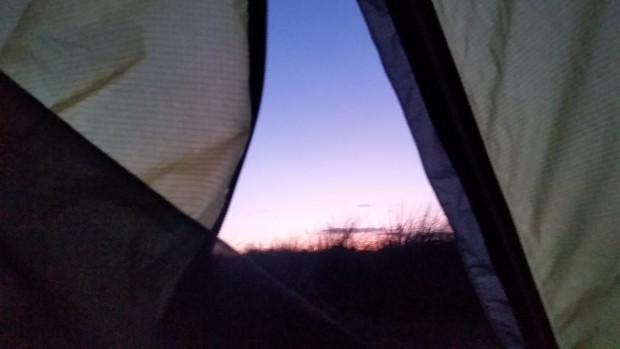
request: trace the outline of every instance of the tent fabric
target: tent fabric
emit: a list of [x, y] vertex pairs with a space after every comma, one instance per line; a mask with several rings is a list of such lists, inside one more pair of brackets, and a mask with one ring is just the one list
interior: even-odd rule
[[152, 341], [158, 323], [181, 275], [201, 246], [214, 244], [215, 235], [182, 213], [82, 137], [3, 74], [0, 74], [0, 194], [0, 335], [0, 347], [154, 347]]
[[460, 179], [453, 167], [439, 139], [429, 116], [414, 76], [391, 18], [385, 2], [381, 0], [360, 0], [359, 3], [366, 20], [374, 42], [380, 54], [384, 67], [397, 95], [414, 138], [428, 178], [455, 232], [455, 236], [467, 271], [493, 327], [506, 348], [523, 348], [523, 340], [510, 306], [490, 259], [476, 219]]
[[[488, 253], [510, 303], [526, 347], [555, 348], [555, 340], [520, 244], [507, 206], [488, 158], [459, 77], [432, 5], [429, 1], [386, 1], [385, 4], [398, 34], [399, 41], [413, 70], [432, 123], [453, 167], [462, 183], [486, 244]], [[467, 217], [453, 216], [452, 221]]]
[[82, 347], [156, 347], [155, 333], [177, 282], [199, 250], [210, 251], [216, 232], [203, 227], [219, 226], [229, 203], [256, 116], [262, 85], [264, 57], [264, 2], [226, 1], [193, 2], [167, 1], [16, 1], [3, 3], [0, 18], [0, 94], [2, 101], [0, 108], [0, 236], [2, 255], [0, 262], [1, 314], [16, 313], [16, 318], [0, 317], [1, 346]]
[[517, 229], [520, 240], [558, 342], [562, 348], [586, 347], [609, 348], [616, 346], [620, 339], [620, 327], [615, 319], [620, 312], [620, 236], [617, 228], [620, 222], [620, 103], [616, 92], [620, 90], [618, 27], [620, 4], [616, 1], [598, 1], [594, 3], [553, 1], [505, 1], [489, 2], [432, 0], [439, 18], [471, 105], [478, 127]]
[[[617, 69], [618, 45], [614, 45], [620, 5], [603, 1], [595, 5], [580, 3], [502, 1], [487, 3], [433, 0], [429, 1], [360, 1], [386, 68], [405, 111], [418, 128], [422, 107], [412, 108], [418, 98], [401, 59], [399, 50], [405, 51], [441, 145], [433, 138], [413, 131], [431, 181], [457, 234], [471, 240], [476, 231], [470, 228], [464, 236], [464, 226], [469, 217], [456, 211], [453, 202], [463, 203], [459, 190], [442, 191], [441, 185], [447, 175], [433, 176], [442, 156], [428, 151], [443, 146], [464, 188], [481, 230], [491, 260], [508, 298], [527, 347], [576, 347], [613, 347], [620, 339], [620, 326], [615, 325], [614, 317], [619, 311], [620, 245], [615, 231], [620, 214], [619, 175], [618, 99], [614, 96], [619, 87]], [[460, 238], [467, 264], [468, 243]], [[436, 25], [431, 23], [437, 15], [440, 22]]]
[[57, 1], [10, 1], [0, 15], [4, 24], [0, 28], [0, 69], [94, 144], [184, 212], [207, 227], [213, 227], [229, 197], [230, 181], [246, 148], [252, 124], [251, 96], [248, 88], [249, 72], [248, 18], [247, 3], [243, 1], [219, 0], [206, 2], [154, 0], [79, 1], [65, 0]]

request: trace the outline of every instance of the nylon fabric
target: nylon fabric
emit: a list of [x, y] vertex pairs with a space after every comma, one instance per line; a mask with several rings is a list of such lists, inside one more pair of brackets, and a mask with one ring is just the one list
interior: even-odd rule
[[612, 348], [620, 341], [620, 327], [615, 319], [620, 311], [620, 238], [617, 228], [620, 223], [620, 103], [616, 95], [620, 88], [618, 64], [618, 23], [620, 3], [613, 1], [598, 1], [593, 3], [552, 1], [509, 1], [487, 2], [433, 0], [434, 4], [459, 71], [487, 151], [516, 225], [522, 245], [560, 347]]
[[231, 178], [246, 147], [251, 126], [247, 21], [247, 3], [243, 1], [218, 0], [205, 2], [154, 0], [79, 1], [75, 0], [52, 1], [31, 0], [21, 12], [19, 6], [3, 15], [12, 25], [1, 26], [0, 38], [5, 38], [0, 51], [0, 68], [46, 106], [57, 113], [80, 133], [188, 215], [210, 228], [223, 208]]

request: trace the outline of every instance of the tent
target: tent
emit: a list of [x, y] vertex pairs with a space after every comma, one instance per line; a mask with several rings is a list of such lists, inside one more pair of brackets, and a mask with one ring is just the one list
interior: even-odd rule
[[[209, 344], [191, 336], [203, 331], [229, 338], [250, 325], [252, 344], [238, 342], [230, 346], [275, 347], [361, 347], [359, 341], [252, 266], [224, 263], [233, 252], [216, 238], [233, 193], [259, 110], [265, 55], [265, 1], [220, 0], [86, 1], [3, 0], [0, 4], [0, 314], [0, 340], [3, 346], [73, 347], [200, 347]], [[620, 15], [620, 3], [613, 1], [577, 2], [406, 0], [357, 0], [388, 75], [398, 97], [433, 188], [452, 225], [468, 273], [496, 333], [506, 348], [611, 348], [620, 345], [620, 238], [617, 232], [620, 214], [620, 140], [617, 19]], [[232, 286], [248, 300], [241, 312], [225, 300]], [[279, 328], [247, 315], [289, 317]], [[187, 318], [194, 307], [213, 311]]]

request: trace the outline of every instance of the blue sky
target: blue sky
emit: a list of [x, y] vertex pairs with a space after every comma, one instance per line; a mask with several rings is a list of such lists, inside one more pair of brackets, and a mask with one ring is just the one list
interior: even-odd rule
[[315, 0], [311, 1], [273, 0], [269, 3], [268, 52], [265, 84], [259, 120], [233, 201], [220, 235], [226, 241], [237, 247], [252, 243], [268, 244], [275, 239], [284, 240], [350, 221], [364, 227], [375, 227], [388, 224], [399, 216], [414, 215], [429, 205], [439, 207], [422, 169], [416, 149], [393, 91], [386, 77], [356, 2], [352, 0]]

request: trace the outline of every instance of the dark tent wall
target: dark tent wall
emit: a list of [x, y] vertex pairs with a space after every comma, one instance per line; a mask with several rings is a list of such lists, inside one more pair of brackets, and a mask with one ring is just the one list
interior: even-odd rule
[[[614, 1], [587, 3], [497, 1], [490, 3], [462, 1], [359, 1], [384, 64], [410, 123], [430, 179], [458, 236], [465, 262], [487, 310], [506, 346], [520, 348], [519, 331], [526, 347], [613, 347], [620, 342], [620, 328], [613, 318], [620, 310], [620, 241], [617, 233], [620, 191], [618, 113], [620, 109], [615, 92], [620, 88], [614, 62], [618, 58], [617, 27], [620, 5]], [[418, 86], [425, 106], [418, 106]], [[511, 311], [519, 328], [513, 326]]]
[[181, 274], [203, 244], [212, 245], [216, 236], [187, 217], [91, 144], [2, 74], [0, 78], [0, 113], [2, 120], [0, 131], [0, 171], [1, 253], [0, 266], [2, 299], [0, 329], [0, 346], [11, 346], [11, 337], [24, 339], [28, 344], [23, 345], [70, 347], [115, 347], [121, 344], [138, 347], [149, 347], [157, 324]]

